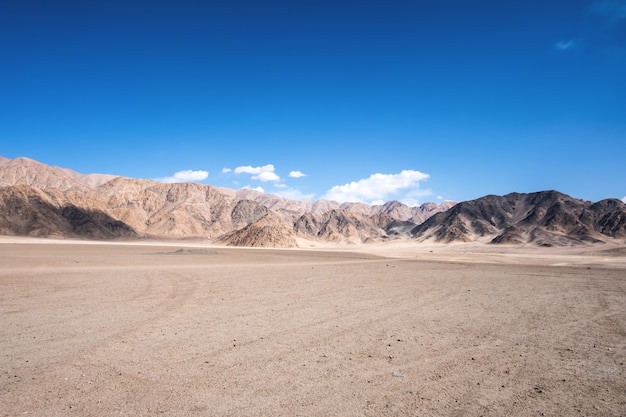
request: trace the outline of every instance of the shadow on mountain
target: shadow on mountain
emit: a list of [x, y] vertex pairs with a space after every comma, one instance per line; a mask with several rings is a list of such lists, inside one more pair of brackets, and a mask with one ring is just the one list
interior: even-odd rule
[[52, 193], [48, 193], [26, 186], [0, 187], [0, 234], [8, 235], [44, 237], [65, 237], [95, 239], [134, 238], [139, 237], [133, 228], [101, 211], [81, 208], [64, 201], [58, 201], [59, 196]]

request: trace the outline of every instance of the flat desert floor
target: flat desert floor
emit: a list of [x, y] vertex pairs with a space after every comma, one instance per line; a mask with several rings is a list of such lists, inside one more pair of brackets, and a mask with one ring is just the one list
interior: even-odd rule
[[200, 244], [59, 242], [31, 239], [1, 238], [0, 243], [0, 416], [155, 416], [626, 416], [626, 257], [623, 250], [595, 251], [526, 251], [510, 247], [495, 254], [480, 246], [432, 246], [390, 245], [285, 250], [226, 248]]

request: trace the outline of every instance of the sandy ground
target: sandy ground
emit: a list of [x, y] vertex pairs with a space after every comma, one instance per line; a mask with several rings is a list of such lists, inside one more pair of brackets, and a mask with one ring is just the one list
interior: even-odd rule
[[481, 246], [366, 245], [350, 248], [311, 247], [306, 250], [264, 250], [221, 248], [199, 243], [104, 244], [6, 238], [0, 240], [0, 416], [116, 416], [387, 416], [625, 416], [626, 410], [626, 258], [623, 249], [536, 251], [500, 247], [498, 254]]

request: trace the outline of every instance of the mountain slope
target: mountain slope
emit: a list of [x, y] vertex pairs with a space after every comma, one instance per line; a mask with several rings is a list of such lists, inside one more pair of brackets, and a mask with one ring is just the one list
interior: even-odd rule
[[0, 158], [0, 186], [7, 186], [23, 184], [32, 186], [41, 189], [55, 188], [64, 191], [72, 189], [86, 190], [95, 188], [116, 177], [115, 175], [97, 174], [93, 174], [83, 175], [69, 169], [51, 166], [46, 165], [37, 161], [28, 158], [23, 157], [14, 159]]
[[45, 192], [36, 188], [25, 185], [18, 185], [9, 187], [0, 187], [0, 234], [7, 235], [50, 237], [66, 237], [96, 239], [129, 238], [134, 238], [138, 237], [137, 233], [128, 225], [112, 217], [105, 212], [93, 209], [87, 209], [75, 206], [56, 190]]
[[559, 192], [552, 190], [527, 194], [513, 193], [502, 196], [489, 195], [475, 200], [459, 203], [444, 213], [439, 213], [412, 229], [411, 234], [419, 241], [432, 239], [439, 242], [472, 241], [519, 244], [532, 243], [543, 246], [566, 245], [597, 242], [612, 238], [626, 238], [626, 205], [617, 199], [606, 200], [596, 203], [575, 199]]
[[285, 224], [280, 217], [273, 212], [268, 211], [265, 215], [241, 228], [225, 234], [221, 236], [217, 239], [217, 243], [232, 246], [263, 247], [270, 247], [274, 248], [281, 247], [297, 247], [297, 243], [295, 239], [295, 235], [292, 228]]
[[368, 216], [359, 212], [355, 213], [347, 209], [334, 209], [322, 214], [306, 213], [299, 217], [294, 224], [294, 228], [298, 236], [309, 239], [333, 242], [361, 243], [386, 238], [386, 233], [380, 225], [376, 223], [376, 217]]

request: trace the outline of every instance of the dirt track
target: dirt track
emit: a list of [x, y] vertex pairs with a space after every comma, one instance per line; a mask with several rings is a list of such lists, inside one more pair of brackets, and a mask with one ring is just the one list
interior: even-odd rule
[[393, 259], [369, 254], [331, 251], [223, 249], [120, 245], [0, 243], [0, 416], [118, 415], [287, 416], [541, 416], [624, 416], [626, 407], [626, 268], [593, 265], [557, 266], [534, 264], [481, 263], [427, 256]]

